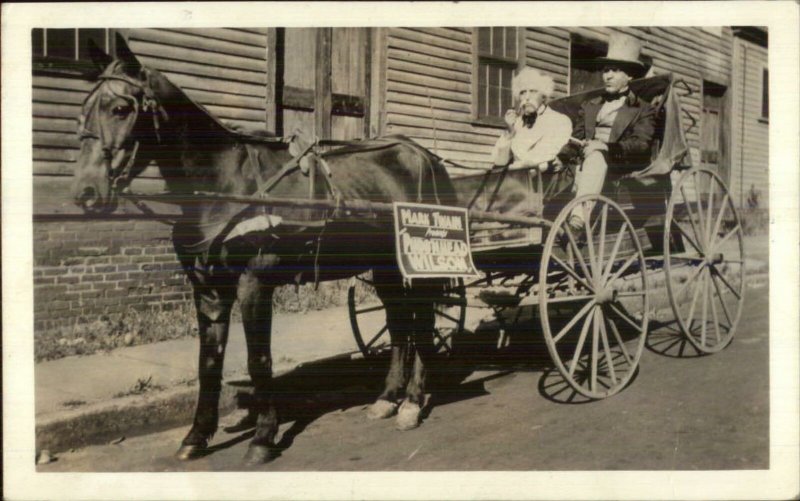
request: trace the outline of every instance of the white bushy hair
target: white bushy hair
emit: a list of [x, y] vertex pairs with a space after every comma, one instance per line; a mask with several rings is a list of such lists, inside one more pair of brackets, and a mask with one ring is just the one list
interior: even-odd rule
[[552, 77], [533, 68], [525, 67], [518, 72], [512, 79], [512, 93], [515, 103], [519, 98], [520, 92], [524, 89], [535, 89], [543, 93], [548, 99], [553, 97], [555, 89], [555, 83]]

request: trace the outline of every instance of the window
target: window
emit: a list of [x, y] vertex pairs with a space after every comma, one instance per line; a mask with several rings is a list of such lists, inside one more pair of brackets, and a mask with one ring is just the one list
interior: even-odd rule
[[34, 70], [53, 70], [68, 73], [81, 73], [92, 67], [91, 61], [88, 51], [88, 41], [92, 40], [107, 52], [111, 53], [111, 34], [108, 29], [50, 29], [34, 28], [32, 32], [32, 43], [34, 66]]
[[597, 40], [587, 38], [573, 33], [571, 37], [570, 54], [570, 82], [569, 93], [574, 94], [593, 89], [598, 88], [603, 86], [602, 74], [599, 70], [600, 68], [593, 62], [596, 58], [606, 56], [607, 50], [607, 43]]
[[703, 80], [703, 87], [702, 118], [700, 135], [701, 149], [701, 162], [705, 164], [718, 165], [722, 154], [721, 143], [720, 139], [722, 122], [721, 117], [724, 107], [724, 103], [726, 87], [709, 81]]
[[768, 73], [768, 69], [764, 68], [762, 71], [762, 89], [761, 112], [761, 116], [763, 120], [768, 120], [769, 116], [769, 96]]
[[490, 124], [503, 125], [502, 115], [513, 106], [511, 83], [512, 77], [516, 70], [524, 64], [524, 52], [521, 37], [522, 29], [514, 27], [483, 27], [474, 29], [475, 49], [474, 69], [476, 74], [474, 90], [473, 106], [475, 117], [480, 122]]

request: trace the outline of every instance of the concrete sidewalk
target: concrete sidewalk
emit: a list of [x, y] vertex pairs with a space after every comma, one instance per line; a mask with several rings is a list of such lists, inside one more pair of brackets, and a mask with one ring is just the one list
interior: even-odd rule
[[[58, 451], [119, 438], [142, 430], [187, 423], [191, 419], [196, 398], [198, 338], [185, 338], [146, 345], [118, 349], [108, 353], [71, 357], [37, 364], [35, 368], [36, 448]], [[305, 363], [335, 356], [350, 356], [358, 351], [350, 326], [346, 307], [296, 314], [276, 315], [273, 321], [273, 365], [276, 376], [285, 373]], [[224, 378], [226, 382], [247, 380], [245, 339], [242, 324], [233, 324], [231, 328], [225, 360]], [[225, 384], [221, 403], [221, 415], [234, 408], [234, 394], [241, 389]]]
[[[193, 414], [197, 393], [197, 374], [198, 340], [194, 337], [152, 344], [118, 349], [108, 353], [71, 357], [37, 364], [35, 368], [36, 449], [56, 452], [189, 423]], [[312, 311], [302, 314], [277, 314], [273, 320], [272, 348], [274, 375], [284, 374], [303, 364], [327, 358], [360, 356], [352, 333], [346, 306], [319, 311]], [[223, 391], [220, 403], [220, 416], [235, 409], [235, 394], [244, 388], [229, 383], [249, 380], [246, 370], [246, 348], [242, 324], [233, 324], [231, 328], [225, 362]], [[766, 280], [768, 243], [764, 242], [755, 259], [747, 258], [748, 281]], [[492, 311], [481, 308], [468, 308], [466, 328], [473, 328]]]

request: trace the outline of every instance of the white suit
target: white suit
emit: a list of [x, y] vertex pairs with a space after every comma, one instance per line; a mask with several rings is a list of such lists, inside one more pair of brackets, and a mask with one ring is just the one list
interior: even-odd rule
[[492, 153], [492, 160], [495, 165], [505, 165], [512, 161], [522, 160], [531, 165], [536, 165], [553, 160], [564, 145], [568, 142], [572, 132], [572, 123], [568, 116], [544, 106], [532, 127], [525, 127], [521, 117], [516, 120], [512, 132], [506, 132], [499, 137]]

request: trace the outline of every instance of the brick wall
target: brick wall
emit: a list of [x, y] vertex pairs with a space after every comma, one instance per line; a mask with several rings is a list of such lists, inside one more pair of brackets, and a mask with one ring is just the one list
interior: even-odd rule
[[34, 218], [34, 317], [36, 330], [46, 330], [73, 324], [79, 321], [92, 321], [104, 314], [122, 312], [130, 308], [141, 310], [152, 309], [169, 309], [189, 303], [191, 299], [191, 289], [175, 257], [170, 238], [170, 227], [157, 221], [119, 217], [102, 220], [77, 217], [45, 216]]

